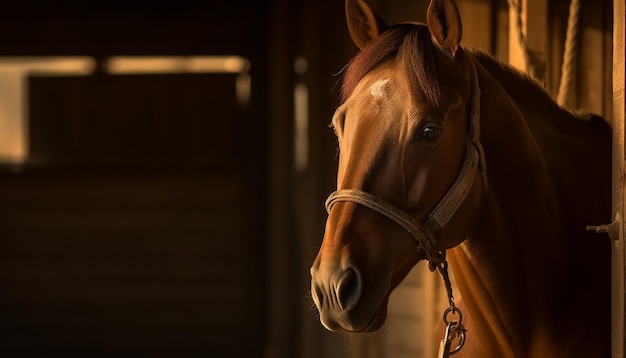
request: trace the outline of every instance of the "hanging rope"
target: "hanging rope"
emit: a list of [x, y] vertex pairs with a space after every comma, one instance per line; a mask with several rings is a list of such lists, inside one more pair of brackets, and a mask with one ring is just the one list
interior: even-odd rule
[[530, 60], [530, 56], [528, 47], [526, 37], [522, 29], [523, 29], [521, 2], [518, 0], [508, 0], [509, 7], [512, 8], [515, 13], [515, 23], [517, 38], [518, 47], [522, 55], [523, 63], [523, 70], [529, 73], [533, 74], [535, 69], [531, 68]]
[[545, 62], [542, 58], [542, 54], [532, 50], [528, 44], [527, 36], [525, 34], [523, 30], [523, 23], [522, 14], [523, 12], [521, 0], [507, 0], [509, 6], [514, 12], [515, 21], [514, 23], [517, 36], [517, 44], [522, 56], [523, 66], [522, 70], [526, 72], [539, 81], [543, 82], [545, 74], [546, 66]]
[[562, 106], [566, 106], [571, 98], [575, 83], [574, 82], [576, 75], [576, 61], [580, 15], [581, 5], [581, 0], [571, 0], [570, 4], [566, 37], [561, 73], [560, 82], [557, 97], [557, 103]]
[[[571, 106], [569, 102], [572, 100], [575, 83], [576, 73], [576, 63], [581, 4], [581, 0], [570, 0], [568, 20], [559, 87], [557, 94], [557, 103], [562, 106]], [[523, 58], [524, 70], [536, 78], [541, 80], [541, 75], [539, 72], [541, 66], [540, 59], [529, 49], [526, 37], [523, 31], [522, 10], [521, 0], [507, 0], [510, 8], [514, 11], [518, 45]]]

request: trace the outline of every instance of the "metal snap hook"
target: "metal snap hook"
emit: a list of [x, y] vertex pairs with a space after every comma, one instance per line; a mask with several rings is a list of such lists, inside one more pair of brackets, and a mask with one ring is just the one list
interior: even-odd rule
[[[461, 310], [453, 305], [444, 311], [443, 320], [447, 327], [446, 331], [446, 335], [444, 338], [446, 345], [445, 349], [449, 355], [457, 353], [464, 345], [466, 338], [466, 330], [462, 324], [462, 320], [463, 318]], [[456, 340], [458, 340], [458, 344], [452, 349], [452, 343]]]
[[[451, 322], [447, 324], [447, 325], [443, 340], [441, 341], [439, 351], [438, 358], [448, 358], [452, 355], [458, 352], [463, 346], [465, 342], [466, 335], [466, 331], [463, 326], [455, 322]], [[452, 348], [452, 345], [455, 341], [459, 342]]]

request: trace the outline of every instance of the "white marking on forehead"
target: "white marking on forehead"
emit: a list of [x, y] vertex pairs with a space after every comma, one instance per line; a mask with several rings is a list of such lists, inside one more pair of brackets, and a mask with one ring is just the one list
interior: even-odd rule
[[381, 97], [384, 95], [384, 91], [385, 87], [388, 83], [390, 81], [390, 77], [386, 79], [379, 79], [370, 86], [370, 92], [373, 97]]

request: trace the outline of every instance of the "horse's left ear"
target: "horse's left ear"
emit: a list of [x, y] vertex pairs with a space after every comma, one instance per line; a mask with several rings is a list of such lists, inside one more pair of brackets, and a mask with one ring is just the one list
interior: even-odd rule
[[427, 24], [430, 30], [432, 38], [437, 45], [445, 50], [449, 51], [452, 56], [454, 56], [460, 43], [462, 31], [460, 15], [455, 3], [453, 0], [431, 0], [427, 12]]
[[375, 13], [373, 9], [367, 4], [365, 0], [346, 0], [345, 7], [348, 28], [351, 36], [355, 44], [362, 49], [369, 43], [380, 35], [388, 27], [379, 15]]

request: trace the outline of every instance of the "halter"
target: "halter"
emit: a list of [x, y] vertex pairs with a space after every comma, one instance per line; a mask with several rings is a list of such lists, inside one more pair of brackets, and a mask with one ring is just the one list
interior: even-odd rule
[[[334, 204], [338, 202], [353, 202], [371, 209], [387, 217], [408, 231], [417, 243], [417, 248], [425, 254], [431, 271], [438, 270], [442, 276], [448, 295], [450, 306], [444, 314], [444, 321], [448, 327], [445, 339], [449, 351], [449, 339], [454, 335], [460, 338], [460, 343], [451, 353], [458, 351], [464, 342], [465, 331], [461, 323], [461, 313], [454, 303], [451, 285], [448, 275], [445, 254], [434, 234], [435, 230], [443, 229], [465, 199], [471, 188], [479, 166], [481, 171], [484, 188], [487, 189], [486, 163], [483, 149], [479, 139], [480, 131], [480, 91], [475, 64], [471, 61], [470, 78], [472, 89], [471, 116], [470, 121], [470, 134], [466, 146], [465, 158], [455, 181], [451, 187], [437, 205], [430, 213], [426, 221], [422, 224], [417, 223], [412, 216], [391, 204], [369, 193], [356, 189], [346, 189], [336, 191], [330, 194], [325, 203], [326, 209], [329, 214]], [[451, 313], [458, 314], [458, 321], [450, 321], [447, 316]]]
[[367, 207], [387, 217], [407, 230], [415, 240], [418, 248], [424, 252], [429, 263], [431, 270], [445, 261], [445, 251], [441, 249], [439, 244], [434, 235], [434, 231], [444, 228], [466, 197], [472, 186], [478, 167], [481, 169], [483, 182], [486, 190], [487, 186], [486, 166], [483, 149], [479, 139], [480, 131], [480, 90], [475, 65], [471, 62], [470, 80], [472, 84], [472, 96], [470, 126], [470, 135], [467, 142], [465, 158], [458, 175], [454, 183], [435, 208], [430, 213], [427, 220], [422, 224], [418, 224], [412, 216], [391, 204], [369, 193], [356, 189], [346, 189], [333, 192], [327, 199], [325, 203], [328, 214], [336, 202], [353, 202]]

